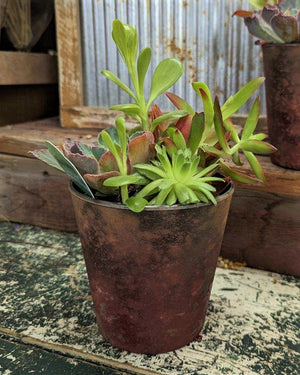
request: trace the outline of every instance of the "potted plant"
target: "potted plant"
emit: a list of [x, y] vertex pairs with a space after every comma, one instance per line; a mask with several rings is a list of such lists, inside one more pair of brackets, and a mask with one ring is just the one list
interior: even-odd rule
[[275, 149], [263, 141], [265, 134], [253, 134], [259, 117], [259, 99], [255, 100], [241, 136], [237, 132], [229, 119], [250, 97], [263, 82], [263, 78], [255, 79], [247, 84], [221, 107], [217, 98], [213, 103], [209, 89], [203, 82], [193, 82], [193, 88], [203, 101], [204, 113], [197, 113], [185, 101], [174, 94], [167, 93], [168, 98], [175, 104], [178, 110], [163, 114], [153, 101], [175, 83], [183, 72], [182, 64], [174, 59], [166, 59], [159, 63], [153, 74], [149, 98], [145, 97], [144, 82], [151, 58], [151, 48], [145, 48], [138, 55], [138, 41], [136, 29], [115, 19], [113, 26], [113, 38], [126, 65], [133, 84], [133, 91], [108, 70], [101, 73], [118, 85], [132, 97], [133, 103], [113, 106], [136, 120], [136, 126], [127, 131], [124, 117], [117, 118], [115, 127], [100, 132], [97, 144], [86, 145], [79, 142], [69, 142], [57, 147], [47, 140], [47, 150], [39, 150], [32, 152], [37, 158], [67, 173], [72, 181], [70, 187], [83, 249], [99, 329], [103, 336], [116, 347], [134, 352], [153, 354], [173, 350], [188, 343], [197, 337], [203, 325], [232, 194], [234, 189], [231, 178], [248, 183], [252, 182], [252, 178], [234, 172], [228, 161], [240, 164], [239, 152], [243, 151], [258, 180], [263, 180], [263, 173], [254, 153], [269, 153]]
[[258, 10], [250, 11], [237, 10], [234, 14], [244, 18], [244, 21], [250, 33], [260, 39], [256, 42], [262, 45], [264, 65], [264, 69], [266, 78], [266, 92], [269, 135], [271, 143], [275, 145], [278, 150], [276, 153], [272, 154], [271, 159], [274, 163], [284, 167], [300, 170], [300, 0], [283, 0], [271, 3], [266, 0], [248, 0], [251, 4], [258, 7]]

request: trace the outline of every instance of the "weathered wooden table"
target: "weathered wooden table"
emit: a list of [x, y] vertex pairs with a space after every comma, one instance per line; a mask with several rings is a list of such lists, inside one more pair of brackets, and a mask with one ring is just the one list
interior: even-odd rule
[[97, 331], [80, 243], [77, 235], [46, 230], [30, 226], [2, 222], [0, 228], [0, 374], [6, 375], [17, 374], [44, 374], [48, 375], [73, 374], [164, 374], [190, 375], [239, 374], [267, 374], [286, 375], [299, 374], [300, 364], [299, 342], [300, 320], [300, 280], [292, 277], [246, 268], [237, 271], [219, 268], [217, 270], [205, 327], [202, 333], [202, 341], [197, 341], [177, 351], [155, 356], [139, 355], [117, 350], [103, 340]]

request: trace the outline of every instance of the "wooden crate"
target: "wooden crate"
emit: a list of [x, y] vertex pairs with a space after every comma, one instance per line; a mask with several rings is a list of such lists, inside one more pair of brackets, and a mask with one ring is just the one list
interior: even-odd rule
[[10, 52], [0, 51], [0, 125], [22, 122], [50, 116], [57, 114], [59, 106], [58, 99], [58, 86], [57, 57], [44, 53]]
[[[266, 184], [243, 185], [237, 184], [230, 211], [222, 248], [222, 256], [240, 261], [244, 261], [250, 266], [300, 276], [300, 172], [281, 168], [272, 164], [267, 156], [259, 159], [265, 171], [266, 177]], [[66, 176], [41, 162], [30, 157], [27, 151], [43, 147], [44, 139], [52, 140], [55, 144], [59, 144], [69, 137], [87, 142], [95, 141], [98, 130], [94, 129], [70, 129], [60, 128], [58, 118], [44, 120], [0, 128], [0, 216], [12, 221], [20, 222], [67, 231], [76, 231], [76, 226], [74, 214], [68, 189], [68, 180]], [[107, 114], [105, 126], [113, 122], [113, 117]]]

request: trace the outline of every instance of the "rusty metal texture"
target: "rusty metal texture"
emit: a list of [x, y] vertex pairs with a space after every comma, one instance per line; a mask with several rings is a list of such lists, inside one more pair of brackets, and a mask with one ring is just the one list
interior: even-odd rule
[[133, 213], [125, 206], [103, 201], [89, 199], [78, 193], [71, 187], [71, 192], [87, 269], [95, 311], [100, 332], [113, 346], [133, 352], [153, 354], [171, 351], [188, 344], [198, 336], [203, 326], [228, 213], [233, 189], [232, 184], [228, 191], [217, 198], [218, 202], [217, 206], [209, 204], [199, 204], [184, 206], [162, 207], [149, 207], [139, 214]]
[[271, 159], [274, 163], [284, 167], [300, 170], [300, 44], [265, 44], [263, 47], [264, 65], [266, 80], [268, 123], [269, 136], [272, 144], [277, 147], [278, 151], [271, 155]]
[[[168, 57], [177, 57], [184, 63], [185, 75], [174, 87], [173, 91], [184, 98], [197, 109], [201, 111], [201, 104], [190, 85], [191, 81], [206, 81], [215, 95], [219, 95], [221, 102], [234, 93], [243, 85], [251, 79], [263, 75], [262, 60], [259, 47], [254, 45], [254, 39], [249, 34], [242, 20], [231, 16], [235, 10], [241, 8], [248, 9], [249, 5], [246, 0], [186, 0], [86, 0], [81, 2], [82, 33], [85, 101], [85, 105], [108, 106], [119, 103], [125, 103], [129, 101], [128, 95], [119, 90], [113, 83], [108, 82], [99, 74], [102, 69], [110, 69], [129, 85], [128, 75], [120, 58], [117, 53], [111, 37], [111, 27], [113, 19], [118, 18], [137, 27], [140, 38], [140, 48], [151, 45], [154, 54], [150, 68], [152, 73], [159, 60]], [[166, 98], [159, 98], [158, 103], [165, 110], [173, 109]], [[262, 102], [262, 114], [265, 110], [263, 87], [260, 91]], [[242, 108], [241, 113], [247, 113], [250, 107], [250, 103]], [[147, 80], [148, 90], [151, 83]]]

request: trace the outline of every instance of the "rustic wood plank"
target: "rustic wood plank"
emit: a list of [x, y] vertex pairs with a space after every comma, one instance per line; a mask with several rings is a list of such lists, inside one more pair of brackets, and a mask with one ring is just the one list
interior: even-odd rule
[[[83, 105], [82, 75], [80, 23], [79, 10], [79, 0], [56, 0], [55, 3], [56, 23], [57, 35], [58, 60], [60, 83], [60, 100], [61, 106], [79, 106]], [[62, 122], [62, 126], [65, 126], [64, 122]]]
[[53, 116], [57, 116], [59, 112], [59, 107], [58, 88], [57, 84], [52, 84], [50, 85], [20, 85], [0, 86], [0, 126], [11, 124], [22, 123], [26, 121], [33, 121], [42, 118]]
[[300, 201], [299, 197], [281, 195], [263, 191], [256, 191], [237, 188], [233, 196], [222, 246], [221, 255], [226, 258], [245, 263], [252, 267], [271, 270], [281, 273], [300, 276]]
[[[74, 106], [62, 106], [60, 110], [61, 120], [62, 126], [70, 128], [93, 128], [102, 129], [107, 127], [114, 126], [116, 117], [123, 114], [120, 112], [112, 111], [107, 108], [103, 107]], [[135, 122], [129, 120], [128, 123], [133, 124]]]
[[0, 154], [0, 216], [2, 220], [6, 220], [32, 224], [67, 231], [75, 231], [77, 228], [74, 213], [68, 188], [68, 177], [61, 172], [37, 160], [16, 156]]
[[12, 52], [0, 51], [0, 85], [23, 85], [46, 84], [54, 84], [58, 82], [57, 57], [42, 53]]
[[217, 268], [208, 313], [201, 341], [195, 341], [188, 346], [176, 351], [156, 356], [139, 355], [118, 350], [107, 343], [98, 332], [92, 305], [80, 242], [78, 236], [23, 225], [17, 226], [3, 222], [0, 226], [0, 293], [5, 297], [1, 303], [0, 332], [27, 343], [75, 357], [85, 359], [92, 362], [105, 364], [119, 370], [142, 374], [171, 374], [175, 375], [190, 374], [204, 375], [211, 374], [251, 375], [258, 374], [277, 374], [286, 375], [297, 374], [298, 368], [297, 336], [298, 330], [299, 279], [246, 268], [242, 268], [236, 271]]
[[121, 375], [121, 372], [105, 366], [97, 365], [71, 357], [67, 357], [56, 353], [44, 350], [33, 345], [27, 345], [12, 341], [10, 337], [4, 338], [0, 338], [0, 369], [3, 370], [2, 374], [13, 374], [24, 375], [33, 374], [54, 375], [65, 374], [80, 375], [84, 374], [95, 375]]

